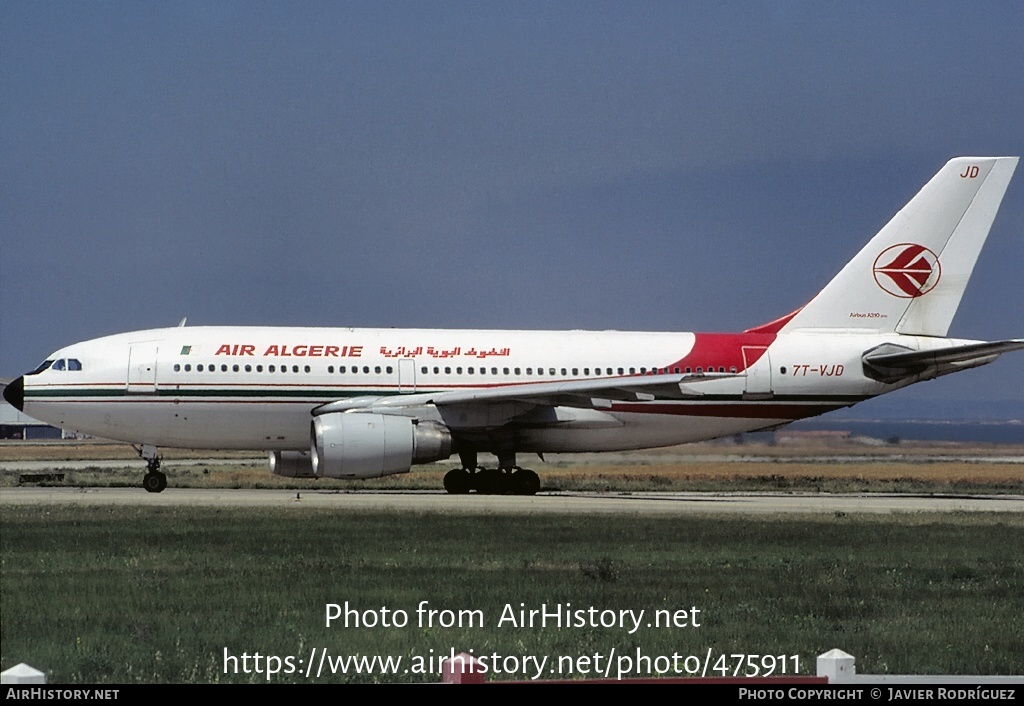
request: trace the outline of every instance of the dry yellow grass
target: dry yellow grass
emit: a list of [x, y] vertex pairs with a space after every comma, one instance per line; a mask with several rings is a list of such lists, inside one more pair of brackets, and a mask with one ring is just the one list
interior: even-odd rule
[[[995, 486], [1003, 492], [1024, 492], [1024, 463], [993, 462], [985, 458], [1024, 458], [1024, 447], [1000, 445], [963, 445], [921, 442], [879, 447], [850, 442], [841, 444], [808, 442], [797, 445], [734, 444], [708, 443], [630, 453], [581, 455], [550, 457], [548, 462], [522, 460], [540, 473], [545, 486], [567, 489], [609, 489], [634, 490], [703, 489], [737, 483], [742, 490], [760, 486], [794, 489], [851, 489], [866, 483], [865, 489], [891, 490], [901, 485], [927, 485], [933, 493], [947, 486]], [[445, 471], [457, 465], [457, 460], [413, 468], [413, 472], [371, 481], [296, 480], [272, 476], [266, 469], [262, 452], [230, 451], [196, 451], [161, 449], [172, 484], [214, 487], [438, 488]], [[135, 451], [128, 445], [105, 442], [7, 442], [0, 443], [0, 461], [125, 460], [125, 470], [80, 472], [68, 480], [76, 484], [134, 484], [144, 469]], [[238, 459], [238, 464], [173, 468], [173, 461], [190, 459]]]
[[[138, 454], [129, 444], [105, 441], [30, 441], [0, 440], [0, 462], [7, 461], [82, 460], [139, 460]], [[221, 451], [170, 449], [160, 449], [161, 456], [166, 459], [248, 458], [262, 458], [266, 455], [257, 451]]]

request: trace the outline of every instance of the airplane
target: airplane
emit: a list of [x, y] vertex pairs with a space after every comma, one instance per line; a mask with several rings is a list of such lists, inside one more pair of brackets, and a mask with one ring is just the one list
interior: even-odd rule
[[[4, 389], [5, 400], [26, 414], [60, 427], [133, 444], [147, 465], [142, 487], [160, 493], [168, 484], [160, 465], [159, 448], [258, 449], [268, 452], [270, 472], [287, 477], [373, 478], [410, 471], [412, 466], [458, 457], [461, 465], [444, 475], [447, 492], [534, 494], [542, 487], [537, 473], [516, 464], [520, 454], [617, 451], [668, 446], [772, 428], [848, 406], [926, 380], [993, 362], [1003, 353], [1024, 348], [1024, 338], [988, 342], [945, 337], [1019, 158], [1015, 157], [959, 157], [948, 162], [808, 304], [778, 319], [737, 333], [214, 327], [174, 327], [113, 335], [64, 347]], [[480, 453], [494, 454], [498, 463], [488, 469], [477, 463]]]

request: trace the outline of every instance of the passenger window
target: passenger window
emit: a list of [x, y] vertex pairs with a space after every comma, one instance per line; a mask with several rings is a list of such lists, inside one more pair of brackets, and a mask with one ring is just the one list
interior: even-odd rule
[[199, 372], [204, 372], [205, 369], [203, 364], [199, 364], [196, 366], [196, 370]]
[[456, 369], [456, 373], [459, 375], [461, 375], [463, 370], [462, 367], [457, 367]]
[[507, 368], [503, 368], [503, 374], [505, 375], [509, 375], [510, 371], [509, 368], [505, 367]]
[[180, 372], [181, 367], [180, 364], [175, 364], [173, 367], [174, 372]]
[[467, 369], [467, 373], [471, 375], [474, 374], [474, 367], [470, 367]]
[[191, 364], [186, 364], [184, 367], [185, 372], [190, 372], [191, 370]]
[[381, 373], [381, 367], [379, 366], [375, 366], [374, 371], [377, 374]]
[[579, 374], [578, 372], [578, 368], [573, 368], [572, 370], [572, 374], [573, 376], [577, 376]]
[[426, 374], [428, 373], [428, 369], [426, 366], [422, 366], [424, 367], [421, 367], [421, 374]]
[[263, 371], [263, 366], [261, 365], [257, 365], [256, 368], [256, 372], [258, 373], [262, 373]]
[[533, 374], [533, 369], [531, 368], [526, 368], [526, 375], [528, 375], [528, 376]]
[[521, 369], [519, 368], [515, 368], [514, 370], [514, 374], [517, 376], [521, 375]]
[[329, 367], [328, 365], [327, 372], [330, 373], [334, 373], [334, 367], [335, 366], [331, 365]]
[[304, 367], [304, 372], [308, 374], [309, 373], [311, 372], [311, 367], [307, 365], [305, 366]]
[[270, 365], [268, 368], [268, 372], [273, 373], [277, 370], [276, 369], [275, 365]]
[[235, 372], [239, 372], [240, 370], [239, 365], [235, 364], [232, 367], [232, 371]]
[[221, 366], [221, 370], [222, 372], [226, 372], [228, 371], [228, 367], [226, 364], [222, 364]]
[[369, 366], [364, 366], [363, 368], [363, 372], [364, 374], [368, 374], [370, 371], [370, 370]]
[[292, 368], [292, 372], [294, 373], [298, 373], [299, 371], [299, 366], [295, 365], [293, 365]]
[[497, 375], [497, 369], [496, 367], [492, 367], [491, 370], [491, 374], [493, 375]]
[[252, 366], [248, 364], [246, 364], [244, 368], [245, 372], [249, 373], [252, 372]]

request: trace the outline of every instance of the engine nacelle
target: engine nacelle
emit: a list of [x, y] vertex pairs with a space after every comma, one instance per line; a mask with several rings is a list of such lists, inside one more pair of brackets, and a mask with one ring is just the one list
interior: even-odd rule
[[273, 474], [285, 477], [298, 478], [316, 478], [313, 470], [311, 453], [307, 451], [268, 451], [270, 471]]
[[428, 463], [449, 458], [452, 451], [452, 437], [446, 426], [435, 422], [416, 422], [409, 417], [364, 413], [336, 412], [315, 417], [312, 424], [311, 437], [312, 473], [318, 477], [353, 478], [373, 478], [391, 474], [408, 472], [413, 464]]

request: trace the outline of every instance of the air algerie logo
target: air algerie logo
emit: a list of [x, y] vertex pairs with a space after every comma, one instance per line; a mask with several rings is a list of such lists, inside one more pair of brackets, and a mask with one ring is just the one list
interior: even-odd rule
[[904, 243], [889, 247], [876, 258], [873, 267], [873, 272], [876, 283], [886, 292], [899, 298], [914, 298], [924, 295], [933, 289], [940, 279], [941, 267], [937, 256], [929, 249], [918, 244]]

